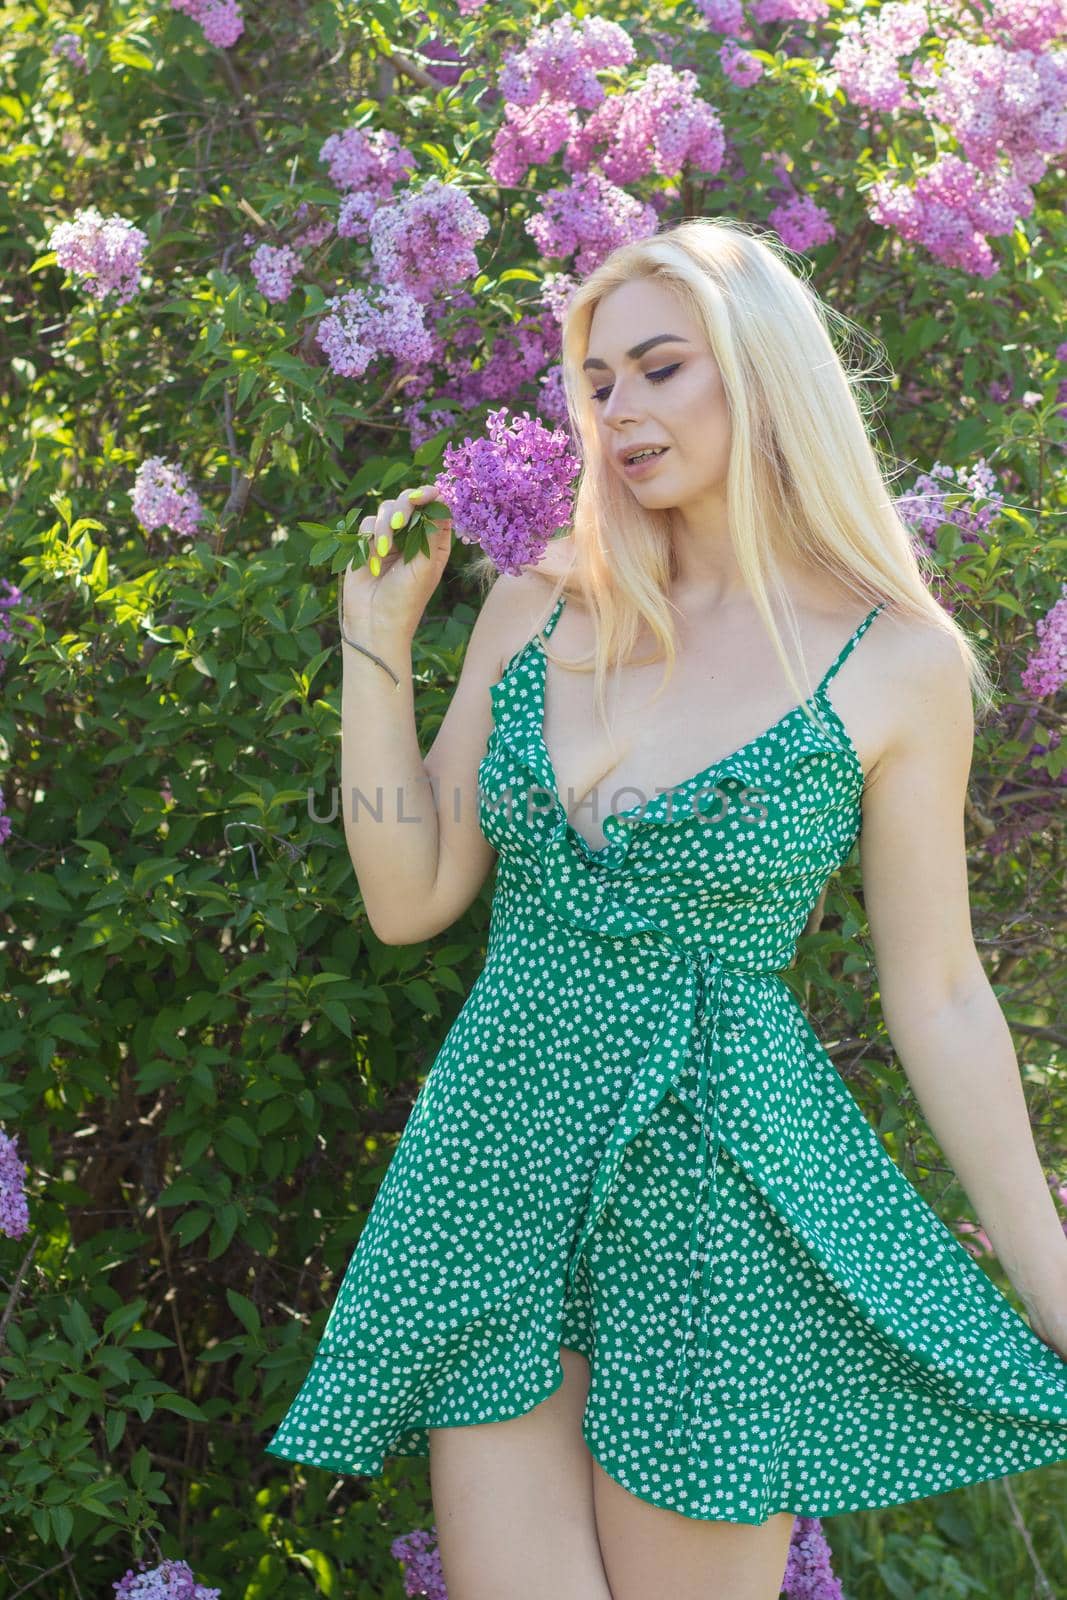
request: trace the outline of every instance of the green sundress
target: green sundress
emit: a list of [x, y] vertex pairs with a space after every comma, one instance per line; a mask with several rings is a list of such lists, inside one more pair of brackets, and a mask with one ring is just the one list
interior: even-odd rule
[[493, 729], [479, 771], [481, 828], [499, 855], [485, 963], [427, 1074], [342, 1281], [306, 1377], [266, 1451], [343, 1474], [377, 1476], [387, 1455], [428, 1455], [428, 1428], [506, 1419], [527, 1412], [561, 1385], [560, 1345], [582, 1352], [592, 1369], [582, 1434], [602, 1469], [639, 1498], [691, 1517], [758, 1524], [780, 1510], [811, 1517], [896, 1504], [1067, 1458], [1067, 1363], [1041, 1341], [889, 1157], [782, 978], [825, 880], [848, 859], [860, 830], [863, 768], [827, 686], [880, 609], [877, 605], [850, 636], [807, 701], [682, 785], [605, 819], [605, 846], [593, 848], [567, 819], [543, 734], [546, 659], [541, 648], [564, 604], [561, 596], [542, 632], [513, 656], [492, 691]]

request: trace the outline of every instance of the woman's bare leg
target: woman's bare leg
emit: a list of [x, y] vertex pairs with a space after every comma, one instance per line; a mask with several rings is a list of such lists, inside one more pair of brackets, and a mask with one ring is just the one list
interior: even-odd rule
[[592, 1459], [580, 1431], [589, 1385], [589, 1363], [577, 1352], [561, 1346], [560, 1358], [565, 1374], [560, 1388], [525, 1415], [498, 1422], [430, 1429], [430, 1477], [439, 1552], [449, 1600], [603, 1600], [612, 1600], [598, 1544], [592, 1485]]
[[613, 1600], [643, 1600], [669, 1596], [671, 1600], [779, 1600], [795, 1514], [788, 1512], [774, 1513], [762, 1524], [754, 1525], [694, 1519], [635, 1497], [593, 1463], [594, 1496], [599, 1540]]

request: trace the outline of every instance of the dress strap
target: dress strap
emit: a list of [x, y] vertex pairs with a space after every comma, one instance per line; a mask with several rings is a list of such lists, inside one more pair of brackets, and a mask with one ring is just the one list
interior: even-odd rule
[[566, 596], [561, 594], [558, 599], [545, 625], [540, 631], [543, 637], [548, 637], [554, 628], [565, 603]]
[[858, 641], [880, 611], [884, 608], [885, 601], [878, 603], [861, 622], [849, 637], [820, 681], [819, 690], [823, 689], [835, 675]]

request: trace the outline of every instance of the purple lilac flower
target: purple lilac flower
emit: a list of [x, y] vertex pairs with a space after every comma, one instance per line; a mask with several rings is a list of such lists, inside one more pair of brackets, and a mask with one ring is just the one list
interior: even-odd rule
[[268, 301], [275, 303], [287, 300], [292, 292], [294, 275], [300, 268], [300, 258], [288, 244], [280, 247], [262, 244], [251, 258], [250, 266], [258, 288]]
[[[334, 224], [329, 217], [324, 215], [317, 221], [308, 221], [302, 232], [293, 238], [293, 245], [295, 249], [314, 248], [327, 240], [333, 231]], [[311, 208], [307, 201], [301, 201], [296, 210], [294, 220], [299, 223], [308, 218]]]
[[132, 497], [132, 510], [145, 531], [152, 531], [165, 526], [180, 534], [192, 536], [205, 514], [196, 492], [190, 485], [181, 466], [168, 464], [162, 457], [152, 456], [143, 461], [137, 472]]
[[907, 75], [900, 72], [901, 60], [918, 50], [929, 26], [926, 7], [917, 0], [889, 0], [876, 12], [866, 12], [843, 22], [830, 66], [847, 98], [854, 104], [886, 112], [913, 109], [921, 103], [908, 89]]
[[417, 1529], [393, 1539], [389, 1551], [403, 1566], [406, 1596], [421, 1596], [428, 1600], [448, 1600], [439, 1553], [436, 1547], [436, 1528], [428, 1532]]
[[982, 171], [991, 172], [1006, 153], [1017, 171], [1031, 185], [1043, 175], [1049, 160], [1067, 147], [1067, 57], [1062, 53], [1037, 54], [1029, 50], [1007, 50], [996, 44], [976, 44], [960, 38], [950, 38], [945, 46], [944, 66], [924, 106], [924, 113], [951, 130], [967, 159]]
[[71, 63], [83, 70], [87, 68], [87, 59], [82, 50], [79, 36], [72, 32], [65, 32], [57, 37], [52, 46], [52, 54], [65, 56]]
[[835, 237], [835, 230], [828, 213], [809, 196], [792, 191], [771, 209], [768, 220], [777, 231], [787, 248], [800, 253], [828, 242]]
[[558, 324], [562, 326], [567, 305], [571, 296], [578, 285], [578, 280], [571, 274], [560, 272], [549, 272], [544, 276], [542, 283], [541, 302]]
[[1062, 0], [984, 0], [982, 8], [989, 15], [990, 23], [985, 31], [1000, 33], [1005, 42], [1020, 50], [1027, 49], [1037, 51], [1062, 36], [1066, 30]]
[[183, 12], [200, 25], [207, 41], [213, 45], [224, 48], [233, 45], [243, 32], [244, 25], [240, 6], [236, 0], [171, 0], [172, 9]]
[[823, 21], [829, 14], [830, 9], [827, 0], [754, 0], [749, 9], [752, 22], [760, 26], [779, 21], [793, 21], [816, 23]]
[[763, 75], [764, 69], [763, 63], [754, 55], [740, 46], [735, 39], [729, 39], [720, 48], [718, 55], [724, 75], [738, 87], [749, 87]]
[[71, 221], [55, 224], [48, 239], [49, 248], [55, 251], [58, 265], [82, 278], [87, 294], [101, 301], [109, 292], [115, 291], [118, 305], [126, 304], [137, 293], [142, 257], [149, 240], [142, 230], [118, 215], [105, 218], [94, 206], [80, 209]]
[[830, 1550], [819, 1518], [798, 1516], [794, 1522], [782, 1587], [783, 1600], [845, 1600], [841, 1584], [832, 1571]]
[[473, 246], [489, 232], [490, 224], [463, 189], [431, 176], [420, 190], [410, 192], [394, 203], [377, 209], [370, 223], [371, 247], [382, 283], [401, 286], [418, 301], [429, 301], [435, 293], [478, 273], [478, 263]]
[[[956, 469], [936, 461], [928, 474], [919, 474], [912, 492], [899, 497], [898, 503], [901, 513], [921, 536], [930, 551], [936, 553], [938, 528], [944, 523], [953, 523], [959, 530], [964, 543], [982, 543], [992, 520], [998, 516], [1003, 505], [1003, 496], [996, 486], [995, 476], [985, 457], [979, 457], [971, 467], [962, 466]], [[945, 507], [945, 496], [962, 490], [988, 502], [984, 507], [968, 506], [963, 502], [950, 510]]]
[[636, 57], [636, 48], [627, 32], [617, 23], [590, 16], [579, 22], [567, 13], [532, 31], [525, 45], [505, 58], [496, 85], [505, 100], [517, 105], [532, 106], [544, 96], [555, 103], [591, 111], [604, 99], [604, 89], [596, 75], [597, 71], [627, 65]]
[[[29, 1225], [28, 1203], [24, 1190], [24, 1164], [16, 1152], [16, 1136], [9, 1136], [0, 1130], [0, 1232], [10, 1238], [19, 1238], [25, 1234]], [[10, 819], [3, 818], [8, 824], [7, 832], [0, 833], [0, 843], [5, 840], [10, 829]]]
[[140, 1572], [129, 1568], [123, 1577], [113, 1583], [116, 1600], [219, 1600], [221, 1588], [204, 1586], [196, 1581], [186, 1561], [166, 1559], [153, 1569], [145, 1570], [145, 1561], [139, 1561]]
[[515, 573], [540, 558], [549, 541], [571, 513], [573, 481], [581, 467], [581, 459], [571, 450], [569, 436], [561, 430], [550, 431], [525, 412], [506, 423], [506, 407], [487, 413], [488, 438], [465, 439], [462, 446], [446, 446], [443, 469], [434, 485], [452, 513], [454, 531], [463, 543], [478, 543], [503, 573]]
[[1035, 624], [1039, 643], [1031, 653], [1021, 675], [1022, 687], [1035, 698], [1044, 698], [1058, 693], [1067, 681], [1067, 581], [1062, 586], [1061, 594], [1049, 612]]
[[[355, 290], [331, 298], [327, 303], [329, 314], [322, 319], [316, 332], [316, 341], [325, 352], [331, 371], [340, 376], [361, 377], [376, 356], [387, 354], [417, 366], [433, 359], [433, 340], [423, 321], [423, 305], [402, 287], [386, 285], [369, 291]], [[378, 304], [370, 297], [377, 292]]]
[[389, 195], [397, 182], [405, 182], [416, 169], [416, 159], [410, 150], [401, 144], [396, 134], [389, 130], [351, 127], [327, 138], [320, 149], [319, 160], [327, 162], [330, 180], [341, 192], [367, 188]]
[[746, 33], [746, 24], [741, 0], [696, 0], [697, 8], [704, 18], [711, 32], [736, 38], [744, 37]]
[[[10, 643], [15, 637], [10, 624], [15, 606], [25, 605], [25, 597], [20, 589], [6, 578], [0, 577], [0, 582], [5, 592], [0, 595], [0, 647]], [[0, 677], [6, 670], [7, 655], [0, 649]], [[26, 627], [31, 626], [27, 618], [21, 618], [21, 624]]]
[[869, 214], [874, 221], [896, 230], [907, 241], [919, 244], [944, 263], [985, 278], [996, 272], [996, 263], [985, 236], [1011, 233], [1018, 218], [1032, 212], [1035, 198], [1015, 170], [1005, 169], [986, 175], [954, 154], [944, 153], [918, 179], [913, 189], [884, 177], [869, 189]]
[[548, 99], [543, 99], [531, 107], [504, 102], [504, 121], [497, 127], [486, 168], [496, 183], [515, 188], [523, 182], [530, 168], [546, 165], [579, 131], [579, 121], [572, 108]]
[[655, 62], [648, 67], [642, 86], [606, 98], [569, 142], [563, 163], [566, 172], [586, 171], [595, 160], [599, 171], [615, 185], [627, 185], [653, 173], [670, 178], [680, 176], [684, 165], [713, 175], [721, 168], [725, 144], [724, 129], [715, 109], [700, 97], [697, 74]]
[[654, 235], [658, 227], [658, 216], [653, 206], [641, 202], [595, 171], [583, 174], [566, 187], [558, 187], [540, 196], [541, 212], [526, 219], [523, 225], [545, 257], [564, 258], [576, 253], [575, 270], [581, 276], [588, 274], [619, 245]]

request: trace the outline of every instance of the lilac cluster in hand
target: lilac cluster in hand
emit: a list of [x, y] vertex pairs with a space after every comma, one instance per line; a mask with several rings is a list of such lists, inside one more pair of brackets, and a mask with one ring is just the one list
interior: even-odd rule
[[139, 1562], [140, 1571], [128, 1569], [123, 1577], [113, 1583], [116, 1600], [219, 1600], [221, 1590], [217, 1587], [208, 1587], [197, 1582], [187, 1563], [183, 1560], [165, 1559], [156, 1568], [148, 1569], [143, 1561]]
[[105, 217], [92, 205], [78, 211], [72, 220], [56, 224], [49, 235], [48, 247], [56, 253], [58, 265], [84, 280], [84, 287], [90, 296], [100, 300], [113, 291], [118, 305], [126, 304], [137, 292], [142, 258], [149, 241], [144, 231], [117, 215]]
[[502, 573], [515, 573], [539, 559], [551, 538], [566, 521], [571, 511], [573, 483], [582, 460], [571, 450], [568, 436], [561, 430], [550, 431], [525, 412], [508, 422], [505, 408], [489, 411], [487, 422], [488, 437], [466, 438], [462, 446], [446, 446], [443, 470], [434, 482], [438, 493], [451, 510], [455, 534], [463, 543], [479, 543]]
[[243, 32], [244, 26], [240, 4], [235, 0], [171, 0], [172, 9], [183, 12], [200, 25], [207, 42], [218, 47], [226, 48], [234, 44]]
[[24, 1191], [24, 1165], [16, 1150], [16, 1136], [9, 1136], [0, 1130], [0, 1233], [11, 1238], [19, 1238], [25, 1234], [29, 1225], [28, 1203]]
[[160, 455], [146, 458], [137, 471], [132, 497], [132, 508], [139, 522], [147, 532], [166, 526], [180, 534], [192, 536], [205, 514], [200, 501], [181, 466], [168, 463]]

